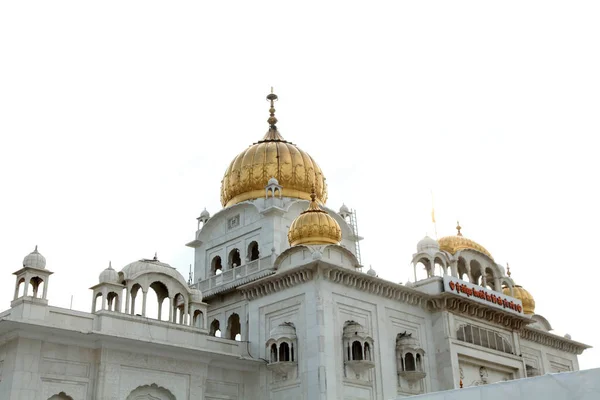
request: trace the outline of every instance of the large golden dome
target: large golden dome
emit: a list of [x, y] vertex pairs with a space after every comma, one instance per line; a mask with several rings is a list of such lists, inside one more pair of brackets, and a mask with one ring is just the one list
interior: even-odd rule
[[291, 224], [288, 233], [288, 239], [290, 246], [300, 245], [338, 244], [341, 240], [341, 230], [339, 225], [334, 218], [320, 208], [316, 201], [316, 195], [314, 191], [311, 195], [311, 202], [308, 209], [301, 213]]
[[[523, 305], [523, 312], [529, 315], [533, 315], [535, 310], [535, 301], [532, 295], [525, 289], [522, 286], [516, 285], [513, 288], [513, 292], [512, 297], [521, 300]], [[503, 295], [511, 296], [509, 287], [503, 287]]]
[[327, 188], [324, 176], [320, 168], [310, 155], [284, 139], [278, 131], [276, 125], [277, 120], [274, 116], [273, 102], [278, 98], [272, 93], [266, 97], [271, 103], [269, 123], [270, 127], [263, 139], [255, 143], [235, 157], [227, 169], [223, 178], [221, 188], [221, 203], [225, 208], [246, 200], [259, 198], [265, 196], [265, 188], [270, 178], [275, 178], [282, 187], [282, 196], [309, 200], [312, 187], [316, 190], [317, 201], [324, 205], [327, 199]]
[[459, 251], [467, 249], [474, 250], [486, 255], [492, 259], [493, 259], [492, 255], [482, 246], [474, 241], [469, 239], [462, 236], [461, 229], [460, 225], [458, 223], [457, 228], [457, 235], [453, 236], [449, 236], [443, 237], [438, 240], [439, 245], [441, 250], [449, 252], [450, 254], [454, 254]]

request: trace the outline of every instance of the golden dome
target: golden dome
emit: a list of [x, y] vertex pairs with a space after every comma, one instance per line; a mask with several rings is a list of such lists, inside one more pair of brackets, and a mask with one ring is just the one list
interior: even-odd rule
[[[535, 301], [532, 295], [525, 289], [522, 286], [516, 285], [513, 288], [513, 292], [512, 297], [521, 300], [523, 305], [523, 312], [529, 315], [533, 315], [535, 310]], [[511, 296], [509, 287], [503, 287], [503, 295]]]
[[300, 149], [295, 145], [283, 139], [276, 127], [277, 120], [274, 116], [273, 102], [278, 98], [272, 93], [266, 97], [271, 103], [269, 123], [270, 127], [263, 139], [255, 143], [235, 157], [224, 174], [221, 187], [221, 203], [225, 208], [246, 200], [260, 198], [265, 196], [265, 187], [270, 179], [274, 177], [282, 187], [281, 196], [309, 200], [312, 186], [316, 191], [317, 200], [324, 205], [327, 199], [327, 188], [324, 176], [320, 168], [310, 155]]
[[313, 190], [311, 194], [311, 202], [308, 209], [300, 214], [292, 223], [288, 232], [288, 239], [290, 246], [294, 246], [304, 244], [314, 245], [325, 244], [338, 244], [341, 240], [341, 230], [339, 225], [334, 218], [320, 208], [316, 201], [316, 194]]
[[492, 255], [482, 246], [474, 241], [469, 239], [462, 236], [461, 229], [460, 225], [458, 223], [457, 228], [458, 233], [454, 236], [449, 236], [443, 237], [438, 240], [439, 245], [441, 250], [449, 252], [450, 254], [454, 254], [459, 251], [467, 249], [474, 250], [481, 253], [486, 255], [490, 258], [493, 259]]

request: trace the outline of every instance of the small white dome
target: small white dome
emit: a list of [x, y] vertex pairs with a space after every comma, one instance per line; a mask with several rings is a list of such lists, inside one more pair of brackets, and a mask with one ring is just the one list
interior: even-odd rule
[[350, 212], [349, 208], [344, 204], [342, 204], [341, 208], [340, 206], [339, 214], [349, 214]]
[[191, 302], [199, 303], [202, 302], [203, 298], [203, 296], [200, 290], [198, 289], [190, 289], [191, 295]]
[[372, 276], [377, 276], [376, 271], [371, 267], [373, 266], [370, 266], [368, 272], [367, 270], [367, 275]]
[[564, 335], [565, 338], [569, 340], [573, 339], [572, 338], [572, 337], [571, 335], [567, 333], [567, 334]]
[[417, 251], [420, 252], [428, 252], [426, 251], [431, 250], [438, 251], [440, 248], [439, 243], [435, 240], [429, 237], [430, 236], [425, 236], [422, 240], [418, 242], [417, 247]]
[[206, 209], [205, 207], [204, 209], [201, 213], [199, 218], [202, 219], [208, 219], [210, 218], [210, 214], [209, 213]]
[[287, 338], [291, 340], [296, 339], [296, 333], [295, 326], [289, 322], [285, 322], [273, 328], [270, 332], [270, 339], [278, 340], [281, 338]]
[[271, 177], [268, 181], [268, 185], [279, 185], [279, 184], [278, 180], [274, 177]]
[[109, 266], [99, 274], [99, 283], [118, 283], [118, 274], [112, 267], [111, 263], [109, 261]]
[[349, 337], [358, 336], [364, 338], [368, 337], [367, 336], [367, 331], [362, 325], [355, 321], [350, 321], [345, 324], [345, 325], [343, 329], [343, 336], [345, 337]]
[[144, 274], [153, 273], [161, 274], [172, 277], [180, 283], [184, 288], [188, 288], [188, 284], [184, 278], [176, 269], [165, 263], [158, 261], [155, 255], [155, 259], [144, 259], [130, 263], [124, 267], [121, 271], [123, 274], [123, 279], [132, 280]]
[[39, 253], [37, 249], [37, 245], [36, 244], [34, 251], [29, 254], [24, 258], [23, 263], [23, 267], [27, 267], [40, 269], [44, 269], [46, 265], [46, 260], [44, 256]]

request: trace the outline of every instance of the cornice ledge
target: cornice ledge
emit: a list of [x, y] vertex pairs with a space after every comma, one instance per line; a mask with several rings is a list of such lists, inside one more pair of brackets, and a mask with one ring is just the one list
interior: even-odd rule
[[432, 298], [428, 301], [427, 308], [431, 311], [440, 311], [445, 310], [454, 313], [485, 320], [510, 329], [517, 330], [521, 330], [525, 325], [536, 322], [527, 317], [516, 315], [508, 312], [478, 303], [469, 299], [463, 298], [451, 293], [443, 293]]
[[324, 279], [343, 285], [376, 295], [412, 305], [425, 307], [430, 297], [429, 295], [414, 289], [376, 277], [370, 276], [364, 273], [350, 270], [345, 268], [323, 263], [319, 267], [323, 274]]
[[248, 300], [252, 300], [284, 290], [312, 280], [314, 276], [315, 264], [313, 263], [306, 265], [306, 264], [284, 272], [278, 272], [267, 277], [242, 286], [239, 286], [238, 289]]
[[267, 276], [275, 274], [276, 271], [273, 269], [266, 269], [238, 279], [206, 291], [203, 295], [205, 299], [218, 294], [229, 291], [238, 287], [244, 285], [262, 278]]
[[547, 346], [563, 351], [574, 354], [581, 355], [585, 349], [591, 348], [592, 346], [568, 339], [554, 334], [530, 327], [526, 327], [518, 333], [521, 337], [521, 338]]

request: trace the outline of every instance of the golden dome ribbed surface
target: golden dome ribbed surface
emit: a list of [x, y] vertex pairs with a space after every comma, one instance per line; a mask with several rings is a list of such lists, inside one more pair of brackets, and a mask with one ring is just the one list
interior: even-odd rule
[[323, 204], [327, 201], [327, 188], [324, 176], [319, 166], [310, 155], [292, 143], [286, 141], [276, 129], [270, 129], [263, 139], [243, 151], [231, 162], [224, 175], [221, 187], [221, 202], [224, 208], [246, 200], [259, 198], [265, 196], [265, 188], [270, 178], [275, 177], [283, 188], [281, 196], [309, 200], [312, 186], [316, 188], [317, 200]]
[[[535, 310], [535, 301], [532, 295], [525, 289], [522, 286], [516, 285], [513, 288], [513, 292], [512, 297], [516, 298], [522, 301], [523, 307], [523, 312], [529, 315], [533, 315]], [[506, 296], [511, 296], [509, 287], [503, 287], [503, 294], [508, 295]]]
[[316, 193], [311, 195], [312, 199], [308, 209], [300, 214], [291, 224], [288, 233], [288, 239], [290, 246], [303, 245], [338, 244], [341, 240], [341, 230], [338, 222], [326, 212], [321, 209], [316, 201]]
[[438, 241], [441, 250], [446, 251], [453, 255], [458, 251], [467, 249], [474, 250], [486, 255], [492, 259], [493, 259], [492, 255], [484, 247], [472, 240], [462, 236], [460, 230], [461, 228], [459, 224], [457, 227], [458, 233], [454, 236], [448, 236], [440, 238]]

